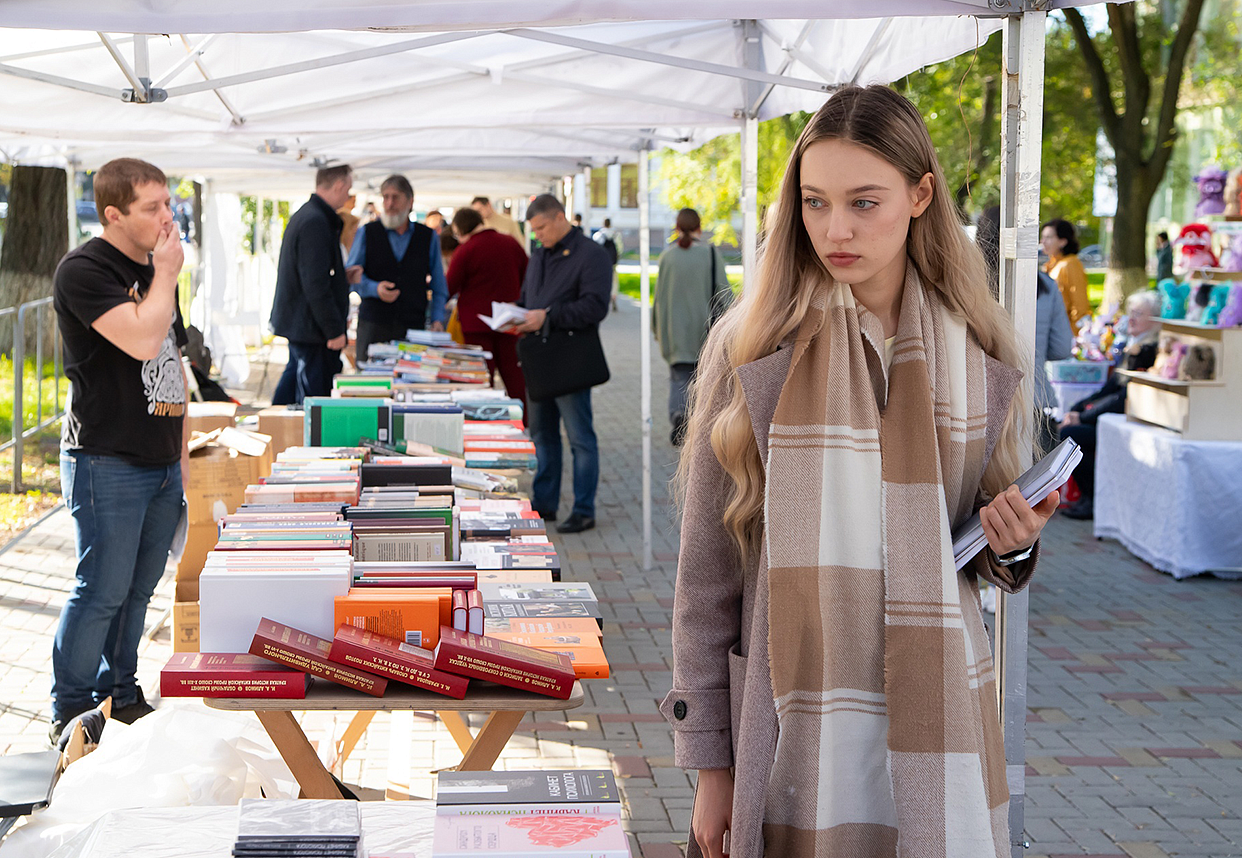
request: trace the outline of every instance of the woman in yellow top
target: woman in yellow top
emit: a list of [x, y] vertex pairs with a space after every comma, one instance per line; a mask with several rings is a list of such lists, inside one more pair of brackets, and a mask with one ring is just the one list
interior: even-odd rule
[[1072, 330], [1077, 334], [1080, 319], [1091, 317], [1086, 272], [1077, 255], [1079, 247], [1075, 229], [1072, 224], [1062, 219], [1054, 219], [1045, 223], [1041, 230], [1041, 247], [1049, 258], [1044, 269], [1058, 284], [1069, 318]]

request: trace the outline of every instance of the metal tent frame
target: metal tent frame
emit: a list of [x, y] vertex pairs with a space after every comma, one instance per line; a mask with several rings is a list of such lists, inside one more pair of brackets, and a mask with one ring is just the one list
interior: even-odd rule
[[[190, 97], [208, 93], [227, 114], [227, 131], [236, 135], [217, 163], [237, 163], [251, 170], [272, 166], [255, 155], [249, 131], [283, 127], [317, 111], [360, 99], [379, 103], [389, 96], [471, 80], [517, 81], [598, 98], [617, 99], [619, 105], [680, 111], [681, 122], [666, 123], [622, 115], [606, 127], [567, 123], [507, 125], [502, 131], [546, 144], [553, 156], [537, 157], [531, 144], [510, 148], [493, 144], [476, 153], [497, 166], [520, 158], [525, 178], [565, 176], [586, 162], [586, 170], [621, 157], [637, 157], [639, 182], [642, 400], [643, 566], [652, 569], [651, 442], [650, 190], [649, 155], [656, 142], [685, 146], [704, 130], [739, 130], [742, 144], [742, 238], [744, 267], [748, 281], [758, 263], [758, 121], [777, 87], [827, 94], [840, 79], [859, 83], [889, 36], [896, 16], [919, 14], [897, 0], [850, 1], [849, 10], [883, 17], [847, 75], [834, 74], [804, 46], [815, 22], [808, 19], [792, 39], [765, 20], [685, 20], [664, 36], [681, 39], [735, 25], [742, 52], [739, 66], [651, 51], [648, 36], [608, 43], [545, 29], [568, 20], [519, 22], [502, 29], [459, 29], [401, 38], [317, 58], [222, 76], [211, 73], [203, 56], [221, 34], [186, 35], [197, 28], [162, 18], [151, 23], [178, 36], [185, 55], [156, 69], [147, 35], [114, 36], [98, 31], [98, 40], [0, 55], [0, 75], [143, 105], [152, 105], [188, 121], [219, 122], [219, 116]], [[1033, 351], [1045, 30], [1047, 8], [1098, 0], [957, 0], [956, 12], [1001, 22], [1004, 34], [1001, 235], [1001, 296], [1029, 353]], [[545, 57], [490, 67], [466, 55], [428, 59], [446, 72], [387, 90], [378, 87], [347, 99], [305, 101], [255, 111], [225, 94], [232, 87], [399, 54], [418, 58], [420, 50], [498, 35], [566, 49]], [[1012, 856], [1023, 854], [1027, 632], [1028, 596], [1004, 597], [997, 619], [996, 650], [1009, 787]], [[577, 79], [553, 78], [539, 72], [567, 57], [594, 55], [729, 78], [738, 83], [737, 104], [705, 104], [661, 94], [627, 92]], [[45, 56], [69, 61], [102, 43], [126, 84], [118, 87], [16, 64]], [[429, 29], [428, 20], [457, 27], [460, 4], [425, 3], [426, 18], [420, 25], [374, 20], [371, 25], [400, 30]], [[0, 16], [0, 24], [41, 27], [33, 0], [19, 0]], [[338, 27], [344, 4], [335, 9], [319, 8], [298, 27]], [[753, 13], [760, 6], [751, 0], [729, 0], [712, 14]], [[352, 159], [358, 168], [392, 169], [398, 166], [378, 149], [374, 158]], [[343, 138], [321, 134], [306, 155], [328, 154]], [[785, 53], [774, 74], [765, 64], [765, 39]], [[121, 4], [111, 23], [148, 12], [146, 4]], [[350, 5], [353, 23], [379, 14], [365, 1]], [[220, 0], [223, 13], [247, 16], [245, 0]], [[435, 164], [468, 172], [472, 164], [449, 158], [450, 145]], [[592, 7], [573, 22], [608, 19]], [[290, 10], [281, 8], [272, 29], [290, 29], [281, 16]], [[812, 71], [820, 80], [793, 76], [794, 67]], [[131, 138], [133, 147], [152, 142], [145, 132]], [[796, 9], [812, 16], [821, 0]], [[177, 83], [192, 68], [201, 80]], [[186, 142], [187, 152], [203, 145], [198, 138]], [[195, 25], [211, 13], [193, 13]]]

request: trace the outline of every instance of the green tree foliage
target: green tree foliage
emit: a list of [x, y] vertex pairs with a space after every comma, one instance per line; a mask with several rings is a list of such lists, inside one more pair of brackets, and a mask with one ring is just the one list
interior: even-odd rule
[[1092, 106], [1091, 80], [1079, 55], [1070, 28], [1059, 18], [1050, 19], [1046, 42], [1044, 101], [1041, 162], [1041, 221], [1053, 218], [1062, 218], [1087, 229], [1088, 235], [1098, 230], [1100, 220], [1093, 215], [1093, 189], [1096, 166], [1099, 119]]
[[[734, 219], [740, 216], [741, 167], [740, 134], [734, 133], [715, 138], [697, 149], [684, 153], [666, 149], [661, 152], [657, 180], [661, 188], [663, 202], [672, 209], [693, 208], [699, 213], [705, 231], [712, 231], [714, 244], [738, 243]], [[766, 207], [775, 200], [792, 147], [810, 117], [808, 113], [794, 113], [759, 123], [758, 196], [760, 223]]]
[[[1217, 0], [1215, 6], [1205, 10], [1205, 16], [1198, 42], [1193, 48], [1180, 103], [1181, 110], [1219, 110], [1222, 119], [1210, 158], [1228, 169], [1242, 165], [1242, 104], [1239, 100], [1239, 82], [1242, 78], [1242, 4], [1237, 0]], [[1180, 178], [1186, 183], [1190, 178], [1189, 174]]]

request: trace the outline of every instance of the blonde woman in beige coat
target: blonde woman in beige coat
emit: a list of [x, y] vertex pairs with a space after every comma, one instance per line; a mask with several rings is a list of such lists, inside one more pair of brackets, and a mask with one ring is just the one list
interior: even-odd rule
[[[978, 601], [978, 575], [1011, 593], [1025, 586], [1033, 569], [1038, 535], [1057, 504], [1056, 493], [1033, 509], [1011, 485], [1029, 452], [1033, 408], [1019, 387], [1023, 362], [1010, 320], [989, 295], [983, 259], [963, 233], [924, 124], [913, 105], [889, 88], [840, 90], [810, 121], [791, 155], [756, 282], [715, 327], [704, 352], [678, 477], [683, 516], [673, 625], [674, 687], [660, 707], [674, 729], [677, 763], [698, 772], [690, 855], [862, 858], [1000, 858], [1010, 853], [1003, 746], [995, 704], [995, 680]], [[949, 532], [978, 508], [989, 545], [960, 571], [955, 566]]]

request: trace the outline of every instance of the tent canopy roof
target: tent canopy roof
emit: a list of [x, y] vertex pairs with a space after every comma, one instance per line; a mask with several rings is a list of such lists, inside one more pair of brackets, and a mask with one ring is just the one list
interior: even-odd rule
[[[1018, 5], [1018, 0], [733, 0], [708, 5], [626, 0], [517, 4], [495, 0], [349, 0], [222, 0], [199, 2], [5, 0], [0, 21], [0, 72], [6, 105], [0, 120], [0, 158], [30, 162], [69, 158], [92, 168], [115, 156], [139, 154], [174, 173], [231, 176], [244, 187], [258, 174], [283, 173], [303, 188], [308, 167], [348, 161], [364, 179], [400, 169], [424, 177], [479, 173], [495, 194], [542, 185], [587, 166], [633, 160], [638, 149], [665, 146], [690, 147], [737, 127], [748, 114], [764, 118], [816, 107], [841, 83], [890, 82], [921, 67], [973, 49], [1002, 24], [988, 4]], [[752, 21], [698, 15], [756, 14], [775, 16]], [[69, 22], [98, 32], [58, 29]]]

